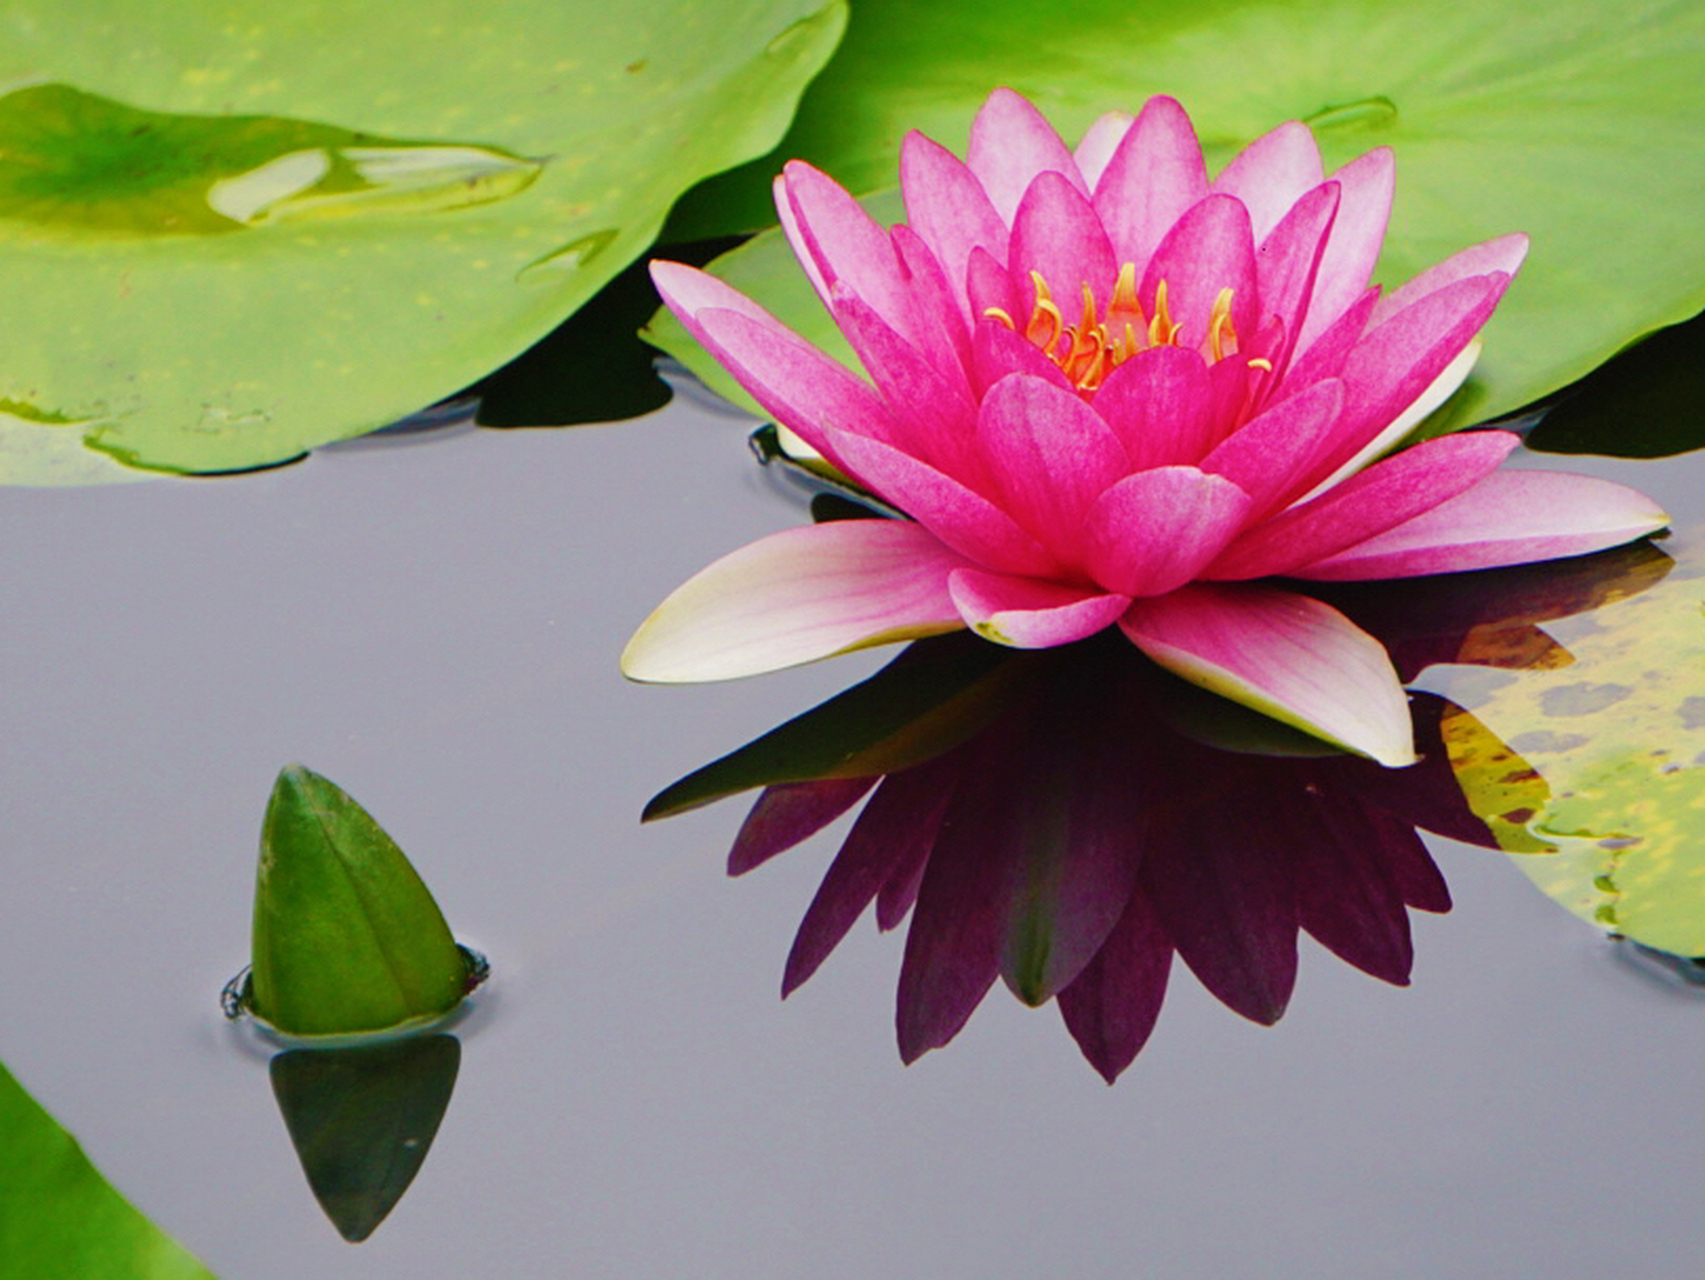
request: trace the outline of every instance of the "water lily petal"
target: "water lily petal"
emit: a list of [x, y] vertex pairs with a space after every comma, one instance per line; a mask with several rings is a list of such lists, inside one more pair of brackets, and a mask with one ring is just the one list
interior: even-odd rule
[[1307, 351], [1315, 341], [1345, 310], [1354, 305], [1368, 287], [1382, 244], [1391, 209], [1395, 180], [1395, 164], [1390, 148], [1378, 148], [1346, 164], [1330, 176], [1340, 187], [1340, 202], [1306, 316], [1302, 318], [1295, 345], [1296, 352]]
[[1087, 196], [1088, 192], [1069, 149], [1039, 111], [1024, 98], [1010, 89], [998, 88], [991, 94], [971, 125], [965, 164], [981, 183], [1000, 217], [1010, 225], [1027, 187], [1044, 171], [1059, 172]]
[[1342, 581], [1407, 577], [1517, 564], [1582, 554], [1626, 543], [1667, 526], [1669, 516], [1650, 499], [1626, 486], [1591, 477], [1547, 471], [1495, 471], [1456, 497], [1384, 533], [1317, 562], [1293, 570], [1294, 576], [1315, 580]]
[[[1307, 793], [1306, 824], [1289, 844], [1290, 863], [1297, 893], [1298, 922], [1305, 930], [1342, 959], [1374, 977], [1398, 985], [1408, 985], [1414, 950], [1407, 912], [1393, 867], [1393, 847], [1420, 842], [1414, 828], [1338, 789], [1323, 787]], [[1309, 892], [1309, 886], [1331, 885], [1330, 892]]]
[[1188, 680], [1334, 744], [1394, 767], [1414, 762], [1410, 719], [1403, 690], [1382, 646], [1338, 612], [1318, 600], [1276, 588], [1197, 583], [1164, 596], [1136, 600], [1119, 622], [1127, 637], [1156, 662]]
[[970, 486], [897, 449], [872, 439], [832, 434], [832, 445], [846, 460], [849, 470], [872, 490], [904, 510], [948, 547], [983, 566], [1005, 572], [1049, 577], [1060, 573], [1060, 563], [1001, 507]]
[[727, 860], [727, 873], [731, 876], [742, 875], [810, 837], [849, 810], [876, 784], [877, 778], [825, 779], [771, 785], [762, 792], [739, 830]]
[[1213, 397], [1209, 393], [1209, 369], [1201, 353], [1185, 347], [1161, 346], [1144, 350], [1120, 363], [1106, 378], [1094, 396], [1093, 408], [1124, 444], [1133, 469], [1199, 461], [1212, 447], [1218, 425]]
[[[950, 283], [948, 275], [929, 247], [911, 228], [901, 224], [890, 230], [891, 240], [907, 275], [913, 298], [913, 341], [938, 367], [938, 372], [964, 394], [970, 394], [970, 328], [965, 317], [963, 300]], [[956, 277], [963, 285], [963, 270]]]
[[1409, 448], [1355, 475], [1311, 501], [1295, 505], [1241, 536], [1202, 576], [1218, 580], [1246, 579], [1287, 574], [1378, 535], [1461, 493], [1496, 469], [1521, 440], [1513, 432], [1471, 431], [1438, 438]]
[[973, 441], [978, 412], [967, 384], [942, 376], [943, 360], [932, 359], [885, 323], [875, 309], [837, 284], [831, 288], [837, 322], [887, 403], [893, 420], [904, 428], [888, 442], [948, 474], [971, 481], [979, 474]]
[[949, 283], [955, 290], [968, 323], [977, 319], [964, 289], [971, 250], [980, 246], [1003, 263], [1008, 255], [1008, 229], [981, 184], [961, 160], [945, 148], [913, 130], [902, 143], [900, 177], [908, 224], [928, 245], [941, 264]]
[[1284, 340], [1267, 358], [1280, 376], [1287, 372], [1302, 319], [1307, 314], [1340, 200], [1341, 187], [1333, 181], [1316, 186], [1299, 198], [1261, 243], [1257, 251], [1257, 269], [1262, 311], [1282, 318]]
[[1239, 198], [1249, 210], [1255, 236], [1266, 237], [1304, 194], [1323, 183], [1324, 173], [1319, 150], [1307, 125], [1290, 120], [1254, 141], [1235, 157], [1213, 181], [1211, 190]]
[[987, 317], [978, 324], [972, 338], [972, 361], [973, 383], [979, 396], [1008, 375], [1017, 374], [1039, 379], [1075, 395], [1065, 374], [1036, 346], [998, 320]]
[[1057, 1002], [1067, 1028], [1092, 1066], [1111, 1084], [1134, 1059], [1151, 1034], [1163, 1004], [1173, 953], [1172, 945], [1147, 895], [1139, 891], [1131, 896], [1123, 916], [1090, 964], [1058, 994]]
[[1200, 462], [1201, 469], [1227, 478], [1252, 497], [1251, 522], [1285, 506], [1300, 492], [1299, 469], [1332, 450], [1339, 438], [1339, 420], [1344, 397], [1342, 383], [1328, 378], [1267, 409], [1219, 444]]
[[1086, 284], [1092, 292], [1098, 312], [1110, 300], [1118, 271], [1112, 245], [1088, 199], [1060, 174], [1048, 170], [1037, 177], [1026, 192], [1015, 213], [1007, 266], [1022, 298], [1023, 316], [1014, 315], [1015, 322], [1026, 323], [1038, 298], [1031, 273], [1040, 274], [1066, 324], [1074, 324], [1083, 310], [1082, 289]]
[[1094, 207], [1113, 243], [1120, 263], [1133, 262], [1140, 274], [1168, 229], [1209, 192], [1201, 147], [1185, 111], [1173, 98], [1159, 96], [1149, 99], [1095, 183]]
[[1210, 314], [1222, 290], [1231, 289], [1230, 318], [1237, 334], [1252, 334], [1259, 315], [1254, 241], [1248, 211], [1235, 197], [1211, 194], [1190, 208], [1163, 237], [1141, 276], [1138, 295], [1147, 316], [1154, 317], [1157, 287], [1165, 281], [1170, 318], [1182, 327], [1181, 342], [1196, 348], [1207, 342]]
[[918, 864], [927, 856], [955, 787], [957, 763], [938, 760], [885, 777], [855, 822], [820, 885], [798, 929], [784, 969], [782, 992], [784, 999], [816, 971], [899, 867]]
[[1091, 124], [1073, 150], [1073, 159], [1092, 193], [1120, 143], [1129, 131], [1135, 118], [1127, 112], [1114, 111], [1104, 114]]
[[1287, 842], [1271, 824], [1249, 821], [1245, 811], [1225, 799], [1236, 794], [1236, 777], [1227, 777], [1222, 792], [1192, 796], [1192, 802], [1169, 809], [1151, 833], [1140, 874], [1140, 890], [1152, 903], [1161, 928], [1203, 985], [1230, 1008], [1255, 1022], [1270, 1026], [1282, 1016], [1295, 983], [1297, 965], [1295, 889], [1290, 876]]
[[1041, 379], [1015, 373], [993, 386], [981, 401], [975, 436], [990, 478], [989, 496], [1063, 564], [1074, 563], [1083, 515], [1102, 492], [1133, 469], [1130, 457], [1110, 427], [1078, 395]]
[[1500, 272], [1513, 277], [1524, 260], [1529, 246], [1529, 237], [1522, 233], [1514, 233], [1472, 246], [1433, 266], [1382, 298], [1373, 315], [1371, 324], [1377, 325], [1425, 296], [1458, 280]]
[[1312, 493], [1348, 471], [1352, 465], [1398, 443], [1396, 424], [1413, 417], [1412, 407], [1459, 372], [1466, 377], [1465, 353], [1506, 289], [1510, 277], [1499, 273], [1457, 281], [1432, 293], [1366, 333], [1348, 355], [1341, 374], [1348, 392], [1334, 450], [1301, 475], [1309, 481], [1303, 491]]
[[659, 261], [651, 264], [651, 274], [662, 298], [693, 335], [780, 424], [797, 433], [813, 449], [841, 465], [825, 435], [826, 427], [885, 440], [896, 438], [903, 431], [882, 400], [867, 383], [778, 322], [755, 303], [708, 274], [680, 264]]
[[912, 295], [887, 230], [870, 217], [859, 202], [824, 173], [803, 161], [793, 160], [783, 167], [780, 192], [793, 217], [782, 222], [798, 259], [815, 264], [815, 278], [825, 305], [832, 307], [830, 292], [838, 282], [867, 302], [894, 328], [909, 338], [914, 336]]
[[1186, 466], [1170, 466], [1134, 473], [1102, 492], [1083, 521], [1084, 565], [1095, 580], [1110, 591], [1132, 598], [1165, 594], [1193, 580], [1239, 532], [1252, 501], [1233, 481]]
[[991, 641], [1019, 648], [1046, 648], [1069, 643], [1100, 632], [1117, 621], [1130, 602], [1129, 597], [1039, 579], [989, 573], [965, 567], [949, 574], [949, 591], [966, 624]]
[[1407, 407], [1298, 501], [1308, 501], [1329, 490], [1362, 470], [1375, 460], [1399, 446], [1425, 418], [1446, 402], [1467, 379], [1481, 352], [1481, 342], [1476, 338], [1462, 349]]
[[902, 521], [852, 520], [791, 529], [763, 538], [713, 563], [672, 593], [639, 628], [622, 655], [622, 672], [637, 681], [674, 683], [728, 679], [783, 668], [857, 648], [957, 629], [964, 624], [947, 590], [948, 573], [966, 562], [919, 526]]

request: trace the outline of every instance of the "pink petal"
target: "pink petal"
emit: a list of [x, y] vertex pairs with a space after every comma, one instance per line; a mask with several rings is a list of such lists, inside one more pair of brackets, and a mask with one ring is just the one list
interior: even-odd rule
[[999, 216], [1010, 225], [1025, 190], [1044, 171], [1058, 172], [1089, 195], [1069, 149], [1037, 109], [1012, 89], [998, 88], [990, 95], [974, 120], [967, 145], [966, 165], [982, 184]]
[[1576, 555], [1619, 545], [1662, 529], [1669, 518], [1652, 500], [1625, 486], [1592, 477], [1546, 471], [1508, 470], [1493, 472], [1460, 495], [1384, 533], [1293, 572], [1295, 576], [1314, 580], [1343, 581], [1407, 577], [1518, 564]]
[[852, 196], [821, 171], [797, 159], [784, 166], [782, 193], [794, 217], [782, 223], [799, 260], [816, 264], [814, 276], [825, 305], [831, 305], [830, 290], [839, 282], [874, 308], [892, 327], [909, 337], [914, 335], [912, 295], [887, 230], [873, 220]]
[[1233, 289], [1230, 316], [1238, 335], [1252, 335], [1259, 317], [1254, 243], [1247, 209], [1233, 197], [1212, 194], [1191, 207], [1163, 237], [1142, 275], [1138, 295], [1147, 315], [1154, 316], [1157, 285], [1165, 280], [1171, 319], [1182, 326], [1181, 342], [1196, 348], [1207, 341], [1210, 313], [1222, 289]]
[[1396, 526], [1456, 496], [1496, 469], [1520, 441], [1513, 432], [1474, 431], [1441, 437], [1409, 448], [1363, 471], [1311, 501], [1293, 506], [1241, 537], [1203, 576], [1220, 581], [1282, 575], [1326, 558]]
[[877, 783], [875, 778], [817, 780], [767, 786], [740, 827], [728, 858], [727, 871], [730, 876], [740, 876], [810, 837], [847, 811]]
[[1328, 378], [1264, 411], [1215, 447], [1200, 464], [1202, 470], [1223, 476], [1250, 495], [1253, 504], [1248, 518], [1253, 521], [1283, 507], [1302, 492], [1308, 476], [1320, 470], [1313, 460], [1330, 455], [1340, 437], [1339, 422], [1343, 400], [1342, 383]]
[[1179, 463], [1197, 463], [1211, 449], [1219, 424], [1214, 417], [1214, 402], [1209, 393], [1209, 370], [1201, 353], [1185, 347], [1161, 346], [1143, 350], [1114, 368], [1094, 395], [1093, 407], [1123, 443], [1134, 470]]
[[1238, 154], [1213, 182], [1211, 190], [1239, 198], [1249, 210], [1255, 236], [1266, 237], [1304, 193], [1320, 185], [1324, 176], [1319, 150], [1307, 125], [1291, 120], [1259, 138]]
[[973, 382], [980, 396], [1010, 374], [1020, 374], [1047, 382], [1075, 396], [1069, 379], [1040, 349], [1000, 321], [991, 318], [982, 320], [973, 334], [972, 347]]
[[1391, 207], [1395, 176], [1393, 156], [1389, 148], [1378, 148], [1347, 164], [1330, 176], [1341, 188], [1339, 209], [1324, 253], [1307, 315], [1302, 321], [1294, 350], [1306, 352], [1318, 336], [1361, 297], [1369, 282], [1381, 249]]
[[941, 542], [979, 565], [999, 571], [1053, 578], [1062, 571], [1056, 558], [999, 506], [965, 484], [898, 449], [872, 439], [834, 433], [830, 445], [847, 461], [849, 473], [863, 481], [872, 491], [910, 515]]
[[1262, 311], [1281, 318], [1285, 326], [1284, 333], [1288, 340], [1270, 359], [1278, 374], [1286, 373], [1303, 317], [1307, 314], [1321, 263], [1340, 200], [1340, 186], [1330, 182], [1311, 189], [1296, 202], [1261, 243], [1257, 251], [1257, 269]]
[[[913, 341], [938, 367], [939, 373], [961, 391], [969, 394], [970, 342], [963, 301], [949, 281], [949, 277], [924, 241], [906, 225], [892, 227], [890, 236], [908, 280], [913, 302]], [[963, 285], [964, 274], [961, 270], [955, 278]]]
[[1481, 343], [1476, 339], [1467, 344], [1416, 398], [1330, 474], [1316, 483], [1300, 500], [1309, 500], [1329, 490], [1402, 444], [1425, 418], [1447, 401], [1468, 378], [1481, 352]]
[[[1456, 281], [1428, 295], [1367, 332], [1349, 353], [1341, 374], [1348, 392], [1338, 443], [1312, 479], [1310, 487], [1342, 472], [1345, 463], [1397, 443], [1395, 424], [1412, 419], [1411, 408], [1436, 385], [1469, 346], [1492, 313], [1508, 285], [1510, 277], [1497, 273]], [[1465, 378], [1467, 363], [1454, 366]]]
[[1132, 262], [1141, 273], [1168, 230], [1209, 191], [1201, 149], [1186, 112], [1175, 100], [1167, 97], [1151, 97], [1126, 134], [1095, 185], [1094, 206], [1113, 243], [1119, 263]]
[[1111, 158], [1134, 123], [1134, 117], [1124, 112], [1109, 112], [1098, 118], [1083, 135], [1073, 153], [1073, 158], [1089, 189], [1093, 191]]
[[1101, 494], [1084, 521], [1085, 567], [1107, 590], [1132, 598], [1165, 594], [1195, 579], [1238, 532], [1252, 504], [1249, 496], [1229, 480], [1185, 466], [1169, 466], [1131, 474]]
[[703, 272], [676, 263], [653, 262], [651, 273], [661, 296], [686, 328], [780, 424], [797, 433], [808, 445], [840, 465], [825, 434], [825, 427], [890, 440], [902, 430], [873, 388], [730, 287]]
[[957, 629], [964, 624], [947, 590], [948, 573], [966, 562], [917, 525], [902, 521], [851, 520], [793, 529], [763, 538], [713, 563], [671, 594], [639, 628], [622, 656], [622, 670], [631, 679], [650, 682], [692, 682], [734, 678], [799, 664], [848, 650]]
[[974, 322], [978, 317], [963, 292], [969, 259], [973, 248], [981, 247], [1003, 263], [1007, 259], [1008, 229], [975, 176], [948, 150], [914, 130], [902, 143], [900, 177], [908, 223], [932, 250], [964, 310], [966, 321]]
[[1024, 317], [1014, 316], [1015, 323], [1027, 319], [1037, 297], [1030, 273], [1038, 273], [1046, 283], [1066, 324], [1076, 324], [1083, 309], [1082, 290], [1086, 284], [1094, 296], [1098, 313], [1110, 300], [1118, 271], [1111, 243], [1088, 199], [1062, 175], [1044, 171], [1027, 190], [1015, 214], [1007, 267], [1023, 298]]
[[991, 498], [1063, 564], [1075, 563], [1083, 514], [1103, 491], [1131, 470], [1131, 458], [1107, 424], [1078, 395], [1041, 379], [1018, 374], [1009, 376], [992, 387], [981, 402], [976, 428], [977, 443], [986, 464]]
[[966, 567], [949, 575], [949, 591], [965, 622], [988, 640], [1018, 648], [1045, 648], [1070, 643], [1102, 631], [1117, 621], [1130, 602], [1129, 597], [1039, 579], [993, 574]]
[[1525, 258], [1529, 245], [1528, 237], [1521, 233], [1513, 233], [1465, 249], [1418, 275], [1383, 298], [1374, 313], [1371, 323], [1377, 325], [1429, 294], [1462, 279], [1501, 272], [1513, 277]]
[[[975, 483], [981, 471], [974, 452], [973, 440], [978, 411], [963, 380], [942, 376], [943, 361], [931, 359], [885, 323], [875, 310], [837, 284], [831, 291], [838, 324], [887, 403], [893, 420], [902, 427], [888, 442], [945, 473]], [[962, 372], [955, 362], [953, 372]]]
[[1188, 680], [1334, 744], [1392, 767], [1414, 762], [1410, 719], [1403, 690], [1383, 648], [1336, 610], [1312, 598], [1274, 588], [1196, 583], [1164, 596], [1135, 600], [1120, 622], [1121, 629], [1149, 658]]
[[1024, 323], [1028, 319], [1023, 300], [1026, 295], [1014, 284], [1005, 264], [1005, 254], [998, 260], [981, 244], [972, 249], [967, 263], [965, 281], [974, 325], [982, 323], [991, 308], [1001, 310], [1015, 325]]

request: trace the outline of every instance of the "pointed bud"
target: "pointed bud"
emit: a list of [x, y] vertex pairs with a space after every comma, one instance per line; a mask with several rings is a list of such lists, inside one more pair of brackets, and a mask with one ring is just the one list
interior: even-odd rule
[[399, 848], [364, 809], [332, 782], [297, 764], [280, 771], [263, 822], [253, 928], [250, 1011], [281, 1032], [297, 1036], [342, 1035], [389, 1029], [442, 1017], [456, 1007], [468, 990], [468, 967], [435, 901]]

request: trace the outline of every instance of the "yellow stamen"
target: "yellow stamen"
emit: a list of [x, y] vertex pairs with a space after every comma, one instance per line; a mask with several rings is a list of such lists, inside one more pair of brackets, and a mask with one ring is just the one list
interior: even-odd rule
[[[1030, 274], [1036, 297], [1032, 315], [1027, 328], [1026, 337], [1045, 352], [1050, 352], [1064, 329], [1063, 317], [1053, 302], [1046, 282], [1038, 271], [1032, 270]], [[1038, 323], [1045, 319], [1048, 323], [1047, 337], [1044, 341], [1038, 334]]]
[[1217, 362], [1229, 353], [1225, 350], [1225, 341], [1229, 338], [1232, 344], [1231, 351], [1236, 352], [1236, 333], [1230, 315], [1230, 307], [1235, 291], [1229, 287], [1221, 289], [1211, 309], [1208, 328], [1208, 340], [1212, 361]]
[[1155, 302], [1156, 313], [1149, 326], [1149, 341], [1151, 346], [1171, 345], [1182, 327], [1172, 322], [1168, 310], [1167, 285], [1164, 279], [1156, 283]]
[[1250, 358], [1247, 363], [1249, 368], [1257, 368], [1267, 372], [1271, 372], [1273, 367], [1270, 361], [1264, 358]]
[[984, 309], [983, 317], [995, 319], [1001, 323], [1010, 330], [1015, 330], [1016, 326], [1010, 315], [1001, 308], [992, 306]]

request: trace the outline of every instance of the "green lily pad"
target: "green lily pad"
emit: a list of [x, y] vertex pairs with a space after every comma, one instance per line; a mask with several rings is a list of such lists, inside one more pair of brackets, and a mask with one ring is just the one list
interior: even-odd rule
[[[1678, 557], [1678, 567], [1667, 578], [1590, 614], [1546, 625], [1562, 646], [1539, 667], [1517, 672], [1472, 672], [1445, 679], [1444, 690], [1473, 716], [1446, 722], [1454, 766], [1470, 803], [1537, 886], [1580, 918], [1659, 950], [1685, 956], [1705, 955], [1705, 587], [1694, 555]], [[1500, 738], [1503, 754], [1488, 747]]]
[[0, 1064], [0, 1267], [8, 1277], [122, 1277], [126, 1280], [212, 1280], [212, 1274], [131, 1205], [97, 1171], [74, 1138], [30, 1096], [4, 1066]]
[[473, 12], [458, 2], [245, 5], [232, 0], [168, 0], [142, 7], [110, 0], [69, 7], [14, 0], [0, 17], [0, 267], [9, 285], [1, 302], [0, 482], [54, 484], [113, 478], [109, 459], [137, 468], [203, 473], [264, 466], [381, 426], [481, 378], [552, 329], [651, 243], [673, 199], [697, 180], [772, 146], [845, 25], [843, 0], [763, 0], [732, 13], [684, 0], [642, 0], [616, 7], [583, 0], [502, 0]]
[[[947, 0], [929, 5], [866, 0], [858, 5], [841, 49], [805, 96], [793, 127], [770, 157], [706, 184], [683, 201], [669, 230], [683, 237], [771, 225], [768, 182], [786, 158], [808, 158], [861, 196], [895, 183], [900, 139], [912, 127], [961, 150], [974, 112], [991, 88], [1006, 83], [1031, 97], [1070, 140], [1105, 110], [1134, 110], [1152, 93], [1175, 95], [1192, 114], [1214, 170], [1251, 139], [1288, 118], [1310, 121], [1330, 167], [1383, 144], [1397, 156], [1397, 203], [1377, 278], [1398, 283], [1459, 248], [1509, 231], [1527, 231], [1534, 243], [1527, 265], [1486, 331], [1485, 354], [1470, 382], [1428, 428], [1435, 431], [1506, 413], [1578, 378], [1639, 336], [1692, 315], [1705, 305], [1705, 242], [1697, 232], [1705, 189], [1705, 8], [1682, 0], [1638, 0], [1612, 7], [1595, 0], [1423, 0], [1399, 6], [1380, 0], [1236, 0], [1206, 6], [1135, 0], [1078, 17], [1028, 0]], [[773, 234], [739, 261], [740, 284], [814, 341], [823, 341], [830, 326], [818, 303], [770, 287], [798, 271]], [[685, 361], [690, 340], [670, 321], [657, 322], [652, 339]]]

